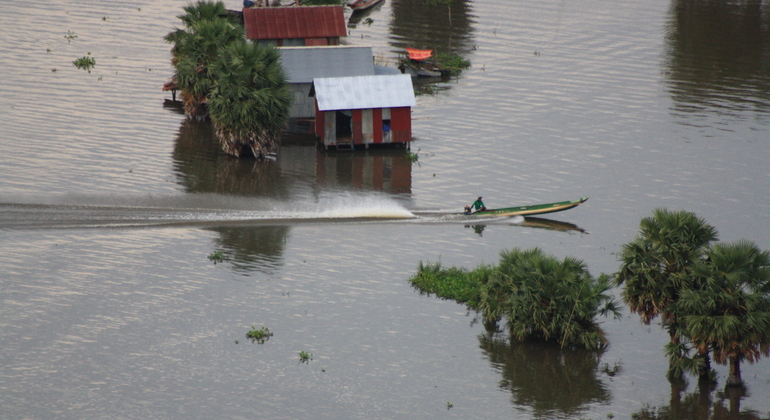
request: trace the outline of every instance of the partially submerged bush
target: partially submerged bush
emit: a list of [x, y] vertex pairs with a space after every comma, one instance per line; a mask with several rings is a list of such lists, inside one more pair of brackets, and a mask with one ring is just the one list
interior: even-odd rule
[[433, 293], [440, 297], [454, 299], [480, 312], [488, 328], [495, 326], [503, 319], [512, 340], [521, 341], [532, 339], [554, 342], [563, 346], [574, 346], [595, 349], [603, 348], [609, 343], [595, 320], [597, 315], [619, 315], [616, 302], [608, 292], [611, 287], [610, 280], [605, 274], [597, 279], [593, 278], [582, 261], [569, 257], [561, 261], [537, 248], [525, 251], [515, 249], [501, 252], [501, 262], [495, 267], [482, 265], [470, 272], [462, 268], [442, 268], [439, 263], [425, 265], [421, 262], [416, 275], [410, 279], [412, 285], [424, 292]]

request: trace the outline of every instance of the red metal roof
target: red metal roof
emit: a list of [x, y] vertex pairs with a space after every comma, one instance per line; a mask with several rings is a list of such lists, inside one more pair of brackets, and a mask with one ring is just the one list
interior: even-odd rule
[[291, 7], [271, 7], [243, 8], [244, 23], [248, 39], [279, 39], [336, 37], [345, 36], [347, 32], [342, 6], [295, 6]]

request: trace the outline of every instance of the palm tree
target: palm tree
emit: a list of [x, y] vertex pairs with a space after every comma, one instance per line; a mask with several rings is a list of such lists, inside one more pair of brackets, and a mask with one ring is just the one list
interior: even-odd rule
[[248, 150], [258, 159], [275, 150], [286, 122], [293, 99], [280, 63], [280, 54], [275, 48], [261, 46], [251, 43], [232, 43], [223, 50], [213, 69], [217, 84], [210, 94], [208, 105], [211, 119], [217, 129], [217, 133], [225, 153], [238, 157]]
[[176, 17], [184, 23], [185, 27], [191, 27], [193, 23], [205, 20], [209, 20], [224, 19], [235, 25], [240, 23], [237, 16], [227, 10], [225, 4], [221, 1], [199, 1], [195, 3], [188, 3], [183, 9], [185, 13]]
[[[621, 296], [632, 312], [639, 314], [642, 322], [647, 325], [658, 316], [662, 316], [662, 324], [668, 331], [671, 341], [667, 349], [669, 353], [671, 366], [677, 366], [675, 361], [681, 359], [685, 351], [682, 347], [674, 305], [683, 291], [695, 287], [694, 280], [691, 274], [694, 264], [701, 260], [708, 245], [718, 237], [716, 229], [694, 214], [686, 211], [673, 212], [663, 208], [652, 211], [654, 216], [641, 219], [639, 234], [630, 242], [624, 245], [620, 254], [621, 266], [615, 278], [617, 286], [623, 286]], [[708, 354], [702, 354], [705, 361], [702, 367], [707, 367]], [[668, 373], [676, 375], [675, 369]]]
[[597, 280], [593, 278], [582, 261], [569, 257], [560, 261], [537, 248], [525, 251], [515, 249], [501, 252], [501, 261], [497, 271], [491, 274], [487, 284], [483, 287], [480, 306], [486, 322], [496, 322], [504, 316], [507, 320], [507, 327], [513, 340], [522, 341], [531, 338], [558, 343], [564, 345], [596, 349], [607, 346], [607, 339], [595, 320], [596, 315], [619, 314], [614, 301], [607, 292], [611, 287], [609, 279], [603, 275]]
[[745, 360], [752, 364], [761, 357], [770, 355], [770, 296], [767, 292], [770, 287], [770, 252], [760, 250], [753, 242], [742, 240], [731, 244], [716, 244], [708, 250], [706, 260], [697, 265], [693, 274], [704, 279], [704, 286], [699, 290], [687, 290], [683, 292], [678, 304], [682, 317], [682, 327], [686, 337], [701, 353], [711, 349], [715, 361], [720, 364], [729, 364], [728, 386], [742, 386], [740, 363]]
[[222, 11], [227, 12], [222, 3], [198, 2], [197, 6], [189, 5], [185, 8], [186, 14], [177, 16], [185, 23], [185, 29], [177, 29], [168, 34], [163, 38], [168, 42], [174, 44], [172, 48], [172, 63], [176, 69], [174, 79], [181, 90], [187, 117], [200, 120], [205, 119], [207, 112], [206, 104], [209, 94], [215, 83], [211, 70], [211, 66], [218, 57], [221, 49], [234, 42], [244, 42], [244, 30], [242, 26], [236, 23], [229, 17], [222, 17]]

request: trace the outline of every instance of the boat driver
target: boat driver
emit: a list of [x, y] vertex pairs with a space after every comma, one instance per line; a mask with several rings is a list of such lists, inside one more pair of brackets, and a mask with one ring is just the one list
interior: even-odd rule
[[487, 210], [482, 200], [482, 197], [478, 197], [478, 198], [471, 206], [474, 210], [474, 212], [485, 211]]

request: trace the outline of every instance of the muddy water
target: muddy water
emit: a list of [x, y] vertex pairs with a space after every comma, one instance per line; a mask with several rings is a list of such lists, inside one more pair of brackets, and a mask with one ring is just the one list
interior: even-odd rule
[[[705, 413], [716, 404], [734, 412], [770, 413], [770, 361], [743, 366], [748, 392], [743, 397], [721, 393], [726, 369], [719, 367], [720, 384], [714, 392], [699, 389], [694, 380], [683, 390], [665, 381], [664, 335], [657, 326], [643, 327], [633, 315], [603, 323], [612, 345], [604, 354], [566, 352], [535, 345], [509, 345], [503, 336], [488, 336], [463, 306], [416, 293], [406, 282], [421, 260], [466, 267], [496, 262], [500, 249], [538, 246], [558, 257], [570, 255], [585, 260], [593, 274], [615, 272], [618, 247], [632, 238], [639, 221], [657, 207], [694, 211], [717, 227], [723, 240], [750, 239], [770, 249], [770, 144], [769, 15], [767, 4], [682, 1], [611, 3], [599, 1], [460, 1], [430, 9], [417, 2], [387, 0], [375, 10], [351, 20], [346, 44], [371, 45], [383, 62], [393, 62], [404, 46], [457, 51], [474, 64], [458, 78], [424, 85], [412, 114], [418, 164], [413, 164], [398, 150], [340, 153], [318, 151], [303, 135], [287, 136], [276, 163], [237, 162], [219, 153], [207, 124], [187, 122], [173, 107], [165, 107], [160, 87], [170, 75], [168, 47], [161, 39], [176, 24], [182, 1], [0, 3], [0, 268], [0, 404], [4, 418], [486, 418], [626, 418], [648, 407]], [[581, 207], [546, 218], [470, 224], [405, 216], [462, 208], [480, 194], [491, 207], [592, 197]], [[244, 338], [251, 326], [266, 326], [276, 334], [261, 346]], [[74, 68], [72, 61], [89, 53], [97, 60], [91, 73]], [[217, 250], [226, 258], [216, 265], [207, 257]], [[313, 354], [309, 363], [299, 363], [300, 350]]]

